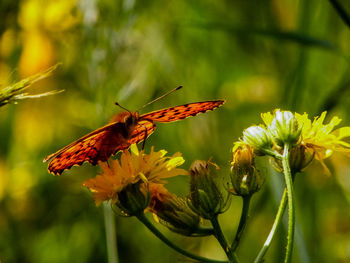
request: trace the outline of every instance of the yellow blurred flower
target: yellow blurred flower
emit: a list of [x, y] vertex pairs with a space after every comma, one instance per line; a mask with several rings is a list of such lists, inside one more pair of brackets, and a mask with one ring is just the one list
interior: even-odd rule
[[54, 46], [51, 40], [47, 35], [43, 33], [38, 30], [32, 30], [34, 31], [23, 32], [22, 36], [23, 42], [23, 47], [19, 64], [19, 70], [22, 77], [27, 77], [36, 73], [54, 64], [54, 60], [55, 55]]
[[118, 200], [118, 194], [127, 186], [142, 181], [146, 183], [149, 182], [161, 182], [161, 179], [175, 176], [188, 174], [188, 171], [176, 167], [182, 164], [184, 160], [179, 152], [170, 157], [165, 156], [167, 152], [162, 150], [155, 152], [153, 146], [150, 154], [145, 154], [144, 151], [138, 151], [136, 146], [132, 145], [131, 153], [128, 151], [124, 151], [121, 155], [120, 161], [118, 160], [111, 160], [109, 164], [100, 162], [99, 164], [102, 170], [102, 173], [94, 178], [87, 180], [82, 184], [86, 187], [93, 193], [96, 205], [100, 205], [103, 201], [110, 200], [115, 204]]

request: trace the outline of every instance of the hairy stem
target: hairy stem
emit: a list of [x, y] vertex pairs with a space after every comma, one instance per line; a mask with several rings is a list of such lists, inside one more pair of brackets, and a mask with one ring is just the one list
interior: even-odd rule
[[287, 263], [291, 262], [293, 249], [295, 224], [295, 215], [294, 198], [293, 181], [291, 171], [289, 163], [289, 150], [290, 148], [288, 144], [285, 144], [284, 149], [283, 157], [282, 159], [283, 171], [284, 173], [287, 190], [288, 198], [288, 212], [289, 216], [288, 221], [288, 227], [287, 246], [285, 258], [285, 263]]
[[285, 212], [286, 207], [287, 203], [287, 189], [285, 189], [279, 206], [277, 214], [274, 221], [273, 225], [267, 238], [263, 246], [255, 260], [254, 263], [259, 263], [263, 262], [265, 254], [266, 254], [271, 244], [271, 242], [275, 234], [278, 227], [282, 221], [284, 212]]

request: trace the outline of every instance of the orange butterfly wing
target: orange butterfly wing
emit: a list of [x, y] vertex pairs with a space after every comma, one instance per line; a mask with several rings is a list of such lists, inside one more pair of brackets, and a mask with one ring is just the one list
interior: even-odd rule
[[48, 169], [52, 174], [59, 175], [66, 169], [70, 169], [74, 165], [80, 165], [87, 161], [93, 165], [96, 165], [98, 161], [105, 161], [112, 155], [117, 152], [128, 148], [133, 143], [137, 143], [145, 139], [146, 131], [148, 136], [154, 131], [155, 126], [152, 122], [146, 121], [142, 121], [136, 125], [131, 134], [130, 139], [126, 138], [127, 130], [125, 123], [117, 122], [106, 125], [88, 134], [67, 146], [57, 152], [50, 155], [44, 159], [44, 162], [51, 160]]
[[127, 112], [122, 112], [114, 117], [114, 122], [106, 125], [88, 134], [58, 151], [45, 158], [44, 162], [51, 160], [47, 169], [55, 175], [60, 174], [66, 169], [70, 169], [74, 165], [80, 165], [87, 161], [93, 165], [96, 165], [98, 161], [107, 161], [108, 158], [119, 151], [129, 148], [131, 144], [138, 143], [146, 139], [149, 135], [153, 133], [156, 125], [152, 122], [171, 122], [179, 120], [205, 112], [209, 110], [213, 110], [226, 102], [223, 100], [218, 100], [214, 101], [209, 101], [192, 103], [168, 108], [151, 112], [136, 118], [138, 123], [132, 128], [127, 126], [123, 120], [125, 116], [131, 114]]
[[209, 110], [213, 110], [218, 107], [225, 103], [225, 100], [217, 100], [213, 101], [208, 101], [192, 103], [182, 105], [155, 111], [145, 114], [140, 117], [141, 120], [152, 120], [152, 121], [164, 123], [176, 121], [187, 118], [188, 117], [197, 115], [199, 113], [203, 113]]

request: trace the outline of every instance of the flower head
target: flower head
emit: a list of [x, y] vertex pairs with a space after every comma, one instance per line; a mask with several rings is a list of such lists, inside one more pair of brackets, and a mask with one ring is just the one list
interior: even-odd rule
[[153, 213], [156, 220], [167, 227], [174, 232], [189, 236], [195, 233], [199, 226], [200, 219], [187, 205], [185, 199], [179, 197], [175, 195], [170, 193], [162, 184], [151, 183], [149, 186], [150, 196], [151, 194], [151, 200], [149, 206], [150, 209]]
[[[312, 160], [314, 158], [320, 161], [323, 166], [328, 170], [322, 160], [330, 156], [331, 156], [333, 152], [341, 152], [350, 155], [350, 144], [343, 139], [350, 136], [350, 127], [344, 127], [337, 129], [334, 128], [341, 123], [341, 119], [336, 116], [332, 118], [328, 124], [323, 124], [326, 116], [326, 112], [324, 112], [319, 116], [315, 117], [313, 121], [309, 119], [308, 114], [303, 114], [293, 113], [294, 117], [288, 116], [291, 121], [292, 125], [290, 125], [291, 130], [300, 131], [300, 135], [299, 138], [291, 152], [290, 158], [291, 166], [293, 163], [296, 172], [306, 167]], [[270, 112], [262, 114], [262, 118], [267, 126], [270, 128], [273, 122], [274, 117]], [[294, 124], [296, 120], [298, 124]]]
[[252, 126], [243, 131], [243, 140], [244, 144], [248, 144], [250, 146], [254, 148], [257, 153], [263, 153], [265, 149], [271, 149], [273, 142], [271, 136], [267, 130], [262, 126]]
[[324, 120], [326, 116], [326, 112], [323, 112], [320, 116], [314, 118], [313, 122], [309, 119], [307, 114], [305, 113], [302, 115], [296, 113], [296, 117], [299, 123], [303, 127], [301, 135], [301, 144], [305, 146], [306, 148], [311, 149], [315, 152], [315, 159], [321, 160], [331, 156], [334, 151], [338, 152], [342, 152], [350, 156], [350, 144], [344, 141], [343, 139], [350, 136], [350, 127], [344, 127], [334, 130], [335, 127], [341, 122], [340, 118], [336, 116], [332, 118], [328, 124], [323, 124]]
[[264, 180], [260, 172], [256, 169], [254, 160], [255, 156], [254, 153], [253, 148], [248, 145], [246, 145], [242, 144], [236, 144], [233, 148], [233, 156], [231, 164], [231, 180], [233, 189], [232, 189], [231, 193], [235, 195], [244, 196], [250, 196], [259, 190], [260, 190]]
[[295, 116], [292, 112], [288, 111], [282, 111], [278, 109], [274, 111], [274, 114], [269, 113], [271, 112], [261, 114], [261, 116], [267, 126], [269, 131], [276, 143], [280, 146], [287, 144], [293, 145], [298, 142], [300, 136], [301, 130], [301, 126], [298, 122]]
[[162, 150], [155, 152], [152, 146], [151, 154], [145, 154], [144, 151], [138, 151], [136, 146], [132, 146], [131, 153], [127, 150], [122, 152], [120, 160], [112, 160], [108, 163], [99, 162], [99, 166], [101, 167], [102, 172], [94, 178], [87, 180], [82, 184], [86, 187], [93, 193], [96, 205], [100, 205], [103, 201], [110, 200], [114, 203], [117, 203], [119, 199], [118, 194], [129, 185], [135, 184], [141, 181], [145, 183], [152, 182], [161, 182], [163, 178], [173, 177], [181, 174], [184, 175], [189, 173], [183, 169], [175, 168], [185, 162], [180, 153], [176, 153], [171, 157], [166, 157], [166, 151]]
[[215, 167], [217, 171], [219, 168], [217, 165], [209, 161], [203, 161], [197, 160], [191, 165], [190, 172], [191, 179], [190, 184], [190, 191], [188, 204], [193, 211], [202, 217], [206, 219], [212, 219], [215, 215], [225, 212], [229, 197], [224, 195], [218, 181], [218, 177], [211, 167]]

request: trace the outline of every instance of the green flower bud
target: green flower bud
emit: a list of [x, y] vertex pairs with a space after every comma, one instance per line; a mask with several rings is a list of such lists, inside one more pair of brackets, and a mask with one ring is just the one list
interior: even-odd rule
[[224, 196], [219, 187], [217, 181], [216, 175], [212, 174], [211, 167], [212, 166], [219, 170], [218, 166], [210, 162], [196, 160], [192, 165], [190, 169], [190, 174], [191, 178], [190, 185], [190, 191], [188, 204], [191, 209], [196, 213], [202, 217], [206, 219], [211, 219], [218, 214], [225, 211], [229, 196]]
[[118, 194], [118, 200], [116, 204], [124, 215], [129, 216], [134, 216], [144, 212], [148, 205], [150, 201], [150, 196], [149, 192], [146, 188], [144, 183], [141, 181], [133, 184], [129, 184], [122, 190]]
[[266, 129], [260, 126], [252, 126], [243, 131], [243, 142], [244, 142], [256, 150], [258, 154], [259, 153], [262, 154], [264, 149], [271, 149], [273, 144], [272, 138]]
[[197, 233], [199, 226], [200, 219], [198, 215], [193, 212], [187, 205], [184, 199], [170, 193], [167, 190], [162, 184], [150, 184], [151, 201], [149, 207], [155, 216], [156, 220], [167, 227], [172, 231], [186, 236], [190, 236]]
[[260, 172], [256, 168], [254, 162], [254, 151], [250, 146], [246, 145], [242, 145], [236, 149], [233, 153], [233, 159], [231, 163], [231, 180], [233, 189], [231, 191], [232, 194], [240, 196], [249, 196], [260, 190], [261, 187], [264, 181], [262, 176]]
[[[308, 148], [303, 145], [297, 145], [290, 150], [289, 159], [290, 167], [292, 174], [296, 174], [296, 173], [300, 172], [311, 163], [314, 158], [315, 154], [315, 153], [312, 149]], [[276, 159], [271, 157], [271, 161], [273, 166], [278, 172], [282, 172], [283, 168], [281, 160]]]
[[300, 128], [297, 120], [291, 111], [282, 111], [278, 110], [275, 112], [275, 116], [272, 121], [268, 128], [271, 134], [279, 146], [283, 146], [284, 144], [288, 144], [292, 145], [296, 144], [299, 139], [301, 132], [301, 128]]

